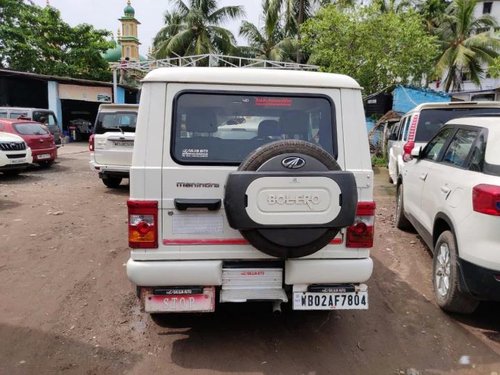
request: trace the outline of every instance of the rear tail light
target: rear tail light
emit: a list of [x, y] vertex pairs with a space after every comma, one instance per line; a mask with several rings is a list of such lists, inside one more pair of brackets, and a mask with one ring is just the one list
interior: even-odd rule
[[411, 153], [413, 149], [415, 146], [415, 142], [413, 141], [408, 141], [403, 147], [403, 152], [404, 150], [403, 156], [403, 160], [406, 162], [410, 161], [412, 158]]
[[412, 119], [410, 125], [408, 132], [408, 135], [407, 142], [403, 147], [403, 159], [406, 163], [412, 159], [411, 152], [415, 146], [415, 139], [419, 117], [419, 114], [415, 114]]
[[500, 186], [491, 185], [485, 184], [481, 184], [474, 186], [472, 194], [473, 210], [480, 213], [496, 216], [500, 216]]
[[158, 248], [158, 201], [145, 201], [127, 200], [129, 222], [128, 226], [129, 240], [129, 247], [134, 248]]
[[89, 146], [89, 151], [94, 151], [95, 147], [94, 140], [94, 134], [91, 134], [89, 138], [89, 143], [88, 148]]
[[374, 202], [358, 202], [354, 224], [347, 228], [346, 241], [346, 247], [351, 248], [369, 248], [373, 247], [374, 231], [374, 219], [376, 203]]

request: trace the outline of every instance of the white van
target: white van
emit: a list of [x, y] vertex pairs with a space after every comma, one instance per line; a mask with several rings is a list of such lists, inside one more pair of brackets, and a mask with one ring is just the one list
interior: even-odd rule
[[159, 68], [146, 76], [143, 84], [130, 177], [129, 224], [129, 244], [132, 249], [127, 266], [128, 277], [136, 285], [143, 309], [150, 313], [214, 311], [216, 299], [220, 302], [270, 301], [276, 309], [290, 300], [294, 310], [368, 309], [368, 292], [365, 283], [371, 276], [373, 265], [370, 255], [374, 234], [373, 180], [360, 86], [350, 77], [335, 74], [295, 71], [237, 68], [179, 68]]
[[54, 141], [57, 147], [61, 147], [62, 145], [61, 128], [53, 111], [52, 110], [37, 108], [15, 107], [0, 107], [0, 118], [20, 119], [27, 119], [39, 122], [46, 126], [50, 132], [54, 137]]

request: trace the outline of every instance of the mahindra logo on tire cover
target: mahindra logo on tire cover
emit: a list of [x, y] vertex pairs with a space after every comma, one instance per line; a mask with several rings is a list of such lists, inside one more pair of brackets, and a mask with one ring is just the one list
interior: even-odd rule
[[292, 169], [298, 169], [303, 167], [306, 163], [306, 162], [303, 158], [297, 157], [287, 157], [282, 160], [281, 163], [285, 168]]

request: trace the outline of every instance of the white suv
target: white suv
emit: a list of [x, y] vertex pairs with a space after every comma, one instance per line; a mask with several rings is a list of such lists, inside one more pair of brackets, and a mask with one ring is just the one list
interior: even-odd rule
[[26, 169], [33, 160], [31, 150], [22, 138], [14, 134], [4, 132], [0, 132], [0, 171], [5, 175], [13, 176], [19, 174], [22, 170]]
[[419, 105], [404, 115], [391, 133], [389, 140], [388, 165], [390, 179], [397, 184], [403, 170], [405, 162], [411, 160], [411, 151], [424, 146], [439, 130], [446, 122], [452, 119], [460, 117], [464, 117], [492, 115], [500, 116], [500, 102], [451, 102], [447, 103], [424, 103]]
[[396, 222], [398, 228], [405, 229], [411, 223], [434, 253], [433, 281], [436, 298], [440, 307], [447, 311], [463, 313], [473, 312], [480, 300], [500, 300], [500, 127], [498, 118], [463, 118], [450, 121], [425, 147], [422, 151], [414, 150], [412, 154], [418, 158], [407, 164], [404, 170], [402, 182], [398, 187]]
[[373, 264], [370, 255], [374, 230], [373, 180], [360, 86], [348, 76], [311, 72], [238, 68], [179, 68], [159, 68], [146, 76], [143, 83], [131, 172], [129, 211], [129, 245], [133, 249], [127, 265], [128, 277], [137, 287], [145, 312], [214, 311], [216, 295], [221, 302], [270, 301], [276, 309], [291, 299], [296, 310], [368, 309], [367, 281], [371, 275]]
[[137, 117], [138, 105], [128, 104], [102, 104], [99, 108], [94, 129], [94, 133], [89, 137], [90, 163], [90, 168], [94, 171], [98, 172], [99, 176], [105, 185], [110, 188], [117, 188], [120, 184], [123, 178], [129, 178], [129, 173], [132, 157]]

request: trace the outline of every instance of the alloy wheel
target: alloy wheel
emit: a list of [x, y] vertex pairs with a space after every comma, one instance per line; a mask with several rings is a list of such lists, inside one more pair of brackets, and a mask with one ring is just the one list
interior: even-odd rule
[[448, 294], [450, 287], [450, 282], [451, 266], [450, 253], [449, 248], [447, 243], [442, 243], [439, 248], [436, 258], [435, 281], [436, 288], [438, 293], [442, 296], [446, 296]]

